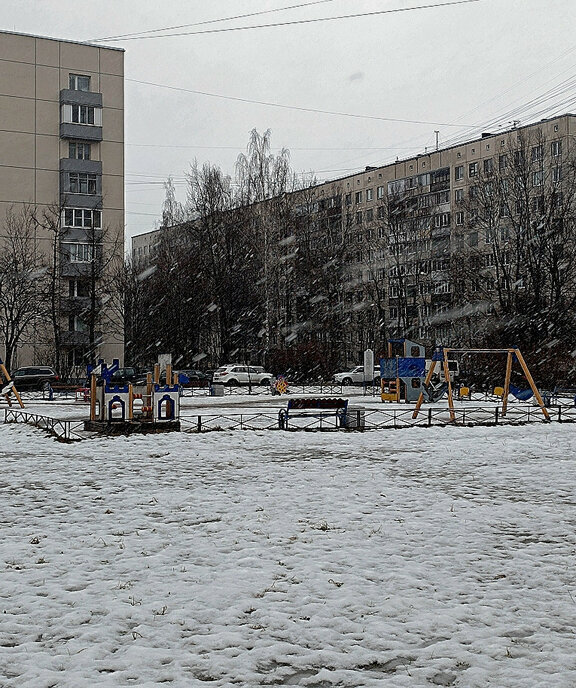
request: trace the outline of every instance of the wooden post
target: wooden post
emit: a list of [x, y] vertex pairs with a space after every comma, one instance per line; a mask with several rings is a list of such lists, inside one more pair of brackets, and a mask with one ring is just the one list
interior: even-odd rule
[[156, 363], [155, 365], [154, 363], [153, 375], [153, 379], [155, 384], [159, 384], [160, 372], [160, 367], [158, 363]]
[[[424, 384], [424, 388], [428, 387], [430, 383], [435, 370], [437, 361], [432, 359], [430, 368], [426, 376]], [[420, 408], [423, 402], [424, 396], [424, 390], [422, 390], [417, 401], [412, 417], [413, 419], [417, 418]]]
[[522, 355], [519, 349], [515, 349], [514, 352], [519, 361], [523, 371], [528, 381], [536, 399], [544, 416], [547, 421], [550, 421], [550, 416], [548, 410], [547, 410], [537, 387], [533, 379]]
[[133, 385], [134, 384], [130, 383], [128, 384], [129, 392], [128, 405], [127, 420], [133, 420], [133, 406], [134, 398]]
[[171, 385], [172, 383], [172, 365], [167, 363], [166, 368], [166, 385]]
[[[12, 381], [11, 377], [6, 368], [3, 362], [0, 361], [0, 371], [4, 380], [4, 381], [8, 383]], [[21, 398], [19, 393], [16, 388], [14, 383], [11, 390], [14, 394], [21, 408], [25, 408]], [[6, 395], [6, 399], [10, 407], [11, 406], [11, 402], [8, 395]]]
[[96, 394], [97, 390], [96, 381], [96, 375], [92, 372], [90, 379], [90, 417], [91, 421], [97, 421], [96, 414]]
[[[146, 392], [147, 401], [147, 405], [152, 409], [152, 388], [153, 386], [152, 373], [147, 373]], [[153, 417], [152, 411], [148, 411], [145, 413], [143, 413], [143, 417]]]
[[507, 411], [508, 400], [510, 385], [510, 380], [512, 367], [513, 355], [513, 350], [509, 349], [507, 355], [506, 371], [505, 373], [504, 390], [502, 402], [502, 411], [501, 416], [505, 418]]
[[449, 349], [444, 349], [443, 352], [444, 359], [443, 360], [443, 365], [445, 381], [448, 385], [448, 403], [450, 411], [450, 418], [451, 422], [455, 422], [455, 415], [451, 381], [449, 368], [448, 361], [448, 353]]

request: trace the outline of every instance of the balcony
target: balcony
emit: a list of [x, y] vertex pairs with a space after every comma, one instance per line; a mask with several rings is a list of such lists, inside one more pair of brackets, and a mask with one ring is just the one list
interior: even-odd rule
[[62, 313], [78, 314], [89, 309], [91, 305], [91, 301], [90, 297], [69, 297], [61, 299], [60, 305]]
[[89, 334], [87, 332], [65, 331], [60, 332], [60, 340], [62, 346], [70, 347], [77, 346], [88, 346], [90, 342]]

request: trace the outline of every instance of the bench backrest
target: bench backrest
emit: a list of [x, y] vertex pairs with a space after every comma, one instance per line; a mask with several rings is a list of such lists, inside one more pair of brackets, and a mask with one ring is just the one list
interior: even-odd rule
[[297, 398], [288, 400], [288, 410], [295, 409], [333, 409], [335, 410], [347, 408], [348, 400], [339, 398]]

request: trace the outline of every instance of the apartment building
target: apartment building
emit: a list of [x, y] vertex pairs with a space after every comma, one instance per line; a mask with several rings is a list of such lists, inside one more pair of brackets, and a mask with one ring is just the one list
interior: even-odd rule
[[[484, 132], [481, 137], [326, 183], [316, 187], [313, 208], [320, 230], [341, 225], [345, 243], [348, 278], [345, 298], [352, 318], [344, 348], [351, 352], [350, 360], [356, 362], [363, 347], [377, 345], [382, 336], [410, 336], [431, 345], [438, 343], [473, 343], [483, 332], [498, 303], [531, 289], [520, 261], [526, 258], [526, 247], [538, 243], [544, 256], [544, 243], [553, 244], [563, 253], [572, 241], [576, 210], [575, 143], [576, 115], [567, 114], [524, 126], [517, 125], [499, 133]], [[557, 272], [562, 261], [558, 259], [549, 272]], [[556, 285], [559, 290], [575, 286], [567, 283]]]
[[[343, 364], [357, 364], [368, 347], [380, 352], [387, 337], [403, 336], [418, 340], [430, 347], [439, 344], [471, 346], [487, 341], [524, 342], [536, 314], [571, 310], [563, 295], [576, 293], [576, 146], [576, 115], [566, 114], [524, 126], [518, 124], [497, 132], [484, 132], [480, 137], [324, 183], [292, 193], [292, 217], [281, 227], [273, 227], [278, 247], [272, 250], [280, 281], [277, 302], [267, 302], [270, 327], [269, 350], [280, 349], [295, 339], [319, 341]], [[134, 263], [144, 265], [154, 262], [154, 251], [161, 229], [132, 239]], [[261, 345], [255, 338], [252, 344], [255, 351]]]
[[0, 32], [0, 221], [6, 230], [7, 217], [29, 217], [33, 226], [33, 241], [41, 263], [56, 276], [57, 297], [51, 305], [51, 314], [38, 314], [32, 326], [27, 328], [17, 349], [13, 366], [59, 362], [63, 373], [84, 365], [88, 358], [123, 358], [123, 327], [109, 295], [109, 277], [115, 257], [122, 259], [124, 248], [124, 157], [123, 50], [84, 43], [9, 32]]

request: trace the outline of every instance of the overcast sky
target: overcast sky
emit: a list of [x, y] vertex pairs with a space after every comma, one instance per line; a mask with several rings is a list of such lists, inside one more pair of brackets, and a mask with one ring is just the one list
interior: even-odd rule
[[[126, 205], [127, 237], [156, 228], [164, 195], [162, 181], [172, 174], [182, 201], [185, 195], [185, 174], [192, 160], [213, 162], [233, 174], [235, 158], [245, 149], [250, 129], [272, 130], [272, 146], [289, 148], [293, 167], [298, 172], [314, 172], [319, 180], [334, 178], [433, 148], [437, 129], [440, 145], [486, 131], [500, 131], [515, 119], [526, 123], [576, 108], [576, 45], [574, 35], [576, 0], [460, 0], [461, 4], [447, 4], [451, 0], [165, 0], [105, 0], [80, 4], [71, 0], [1, 0], [1, 29], [75, 40], [90, 40], [192, 24], [160, 33], [189, 34], [133, 40], [105, 40], [102, 44], [125, 48], [126, 104]], [[220, 32], [214, 30], [408, 8], [443, 3], [447, 6], [327, 21]], [[234, 98], [353, 115], [346, 116], [242, 102]], [[214, 21], [251, 12], [258, 15], [227, 21]], [[227, 99], [177, 89], [210, 93]]]

